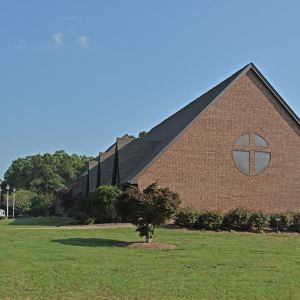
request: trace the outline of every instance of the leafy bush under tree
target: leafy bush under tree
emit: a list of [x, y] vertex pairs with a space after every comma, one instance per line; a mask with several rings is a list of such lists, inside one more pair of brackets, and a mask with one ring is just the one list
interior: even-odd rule
[[276, 228], [280, 231], [287, 231], [293, 228], [293, 214], [291, 213], [282, 213], [280, 214], [274, 214], [271, 216], [271, 220], [270, 223], [272, 227]]
[[15, 205], [16, 211], [16, 215], [23, 216], [29, 216], [31, 213], [32, 206], [32, 202], [37, 198], [38, 198], [38, 194], [34, 192], [27, 190], [17, 190], [15, 195], [16, 199]]
[[[27, 190], [17, 190], [15, 196], [15, 216], [21, 216], [25, 217], [32, 216], [45, 216], [54, 214], [54, 210], [55, 202], [52, 194], [40, 195], [35, 192]], [[12, 195], [10, 195], [10, 205], [12, 199]], [[11, 204], [9, 210], [11, 216], [11, 212], [12, 206], [11, 208]]]
[[227, 229], [235, 230], [240, 231], [244, 231], [249, 229], [249, 219], [251, 215], [251, 213], [247, 210], [243, 208], [238, 208], [228, 212], [224, 217], [223, 220], [223, 227]]
[[198, 213], [192, 209], [190, 208], [182, 208], [184, 209], [180, 209], [178, 213], [176, 214], [175, 219], [175, 224], [178, 226], [188, 228], [193, 228], [198, 218]]
[[43, 216], [54, 215], [55, 213], [55, 200], [53, 194], [48, 194], [44, 195], [38, 195], [38, 197], [33, 198], [31, 207], [30, 214], [32, 216]]
[[173, 192], [167, 188], [159, 188], [157, 184], [155, 183], [150, 185], [145, 189], [143, 191], [135, 187], [131, 187], [120, 194], [117, 203], [117, 208], [120, 215], [136, 226], [136, 231], [138, 231], [140, 236], [146, 238], [146, 242], [151, 242], [154, 235], [155, 229], [158, 226], [164, 223], [169, 219], [174, 216], [180, 204], [179, 194]]
[[90, 194], [87, 200], [88, 204], [87, 205], [87, 213], [89, 217], [94, 219], [96, 223], [113, 222], [117, 221], [117, 214], [115, 204], [116, 204], [116, 200], [120, 193], [119, 188], [112, 186], [100, 186], [95, 192]]
[[212, 230], [217, 230], [221, 229], [222, 225], [223, 217], [222, 213], [218, 211], [210, 211], [199, 214], [199, 215], [194, 225], [194, 226], [197, 229]]
[[262, 212], [253, 212], [255, 213], [251, 213], [251, 214], [248, 221], [248, 229], [253, 231], [260, 232], [266, 229], [269, 225], [270, 217]]
[[297, 232], [300, 232], [300, 213], [296, 213], [295, 215], [294, 213], [293, 220], [293, 230]]

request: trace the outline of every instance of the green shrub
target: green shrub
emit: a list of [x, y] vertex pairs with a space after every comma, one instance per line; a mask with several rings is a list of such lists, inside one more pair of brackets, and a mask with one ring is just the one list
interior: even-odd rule
[[296, 213], [295, 215], [294, 213], [293, 220], [293, 230], [299, 232], [300, 232], [300, 213]]
[[115, 206], [117, 197], [119, 196], [120, 192], [119, 188], [112, 186], [101, 186], [95, 191], [97, 192], [92, 193], [88, 196], [87, 203], [87, 213], [90, 217], [94, 218], [97, 223], [112, 222], [117, 221], [117, 214]]
[[20, 216], [27, 216], [31, 215], [32, 203], [36, 201], [38, 201], [39, 197], [37, 193], [27, 190], [17, 190], [15, 196], [15, 215]]
[[194, 227], [198, 229], [211, 230], [218, 230], [222, 227], [223, 217], [222, 213], [218, 211], [211, 211], [207, 212], [200, 214], [199, 215], [196, 222], [195, 223]]
[[248, 228], [253, 231], [260, 232], [267, 228], [269, 224], [270, 218], [270, 217], [262, 212], [253, 212], [249, 218], [248, 224]]
[[223, 220], [223, 226], [225, 229], [229, 229], [233, 230], [242, 231], [248, 230], [249, 223], [249, 219], [251, 215], [251, 213], [247, 210], [243, 208], [238, 208], [228, 212], [224, 217]]
[[136, 226], [136, 230], [141, 237], [145, 237], [146, 242], [151, 242], [154, 235], [155, 228], [164, 223], [175, 215], [181, 202], [178, 194], [172, 191], [168, 188], [159, 188], [158, 183], [153, 183], [143, 190], [141, 190], [135, 187], [131, 187], [121, 193], [117, 201], [117, 207], [118, 211], [122, 217], [127, 219], [128, 221]]
[[32, 199], [31, 207], [30, 212], [29, 211], [30, 216], [44, 216], [53, 215], [55, 211], [55, 200], [53, 196], [53, 194], [48, 194], [44, 195], [39, 195], [36, 197]]
[[[271, 215], [270, 224], [273, 228], [278, 228], [279, 231], [286, 231], [292, 229], [293, 225], [293, 214], [291, 213], [283, 213], [279, 214], [275, 214]], [[278, 221], [276, 220], [277, 218], [278, 220]]]
[[92, 218], [88, 218], [83, 221], [83, 225], [90, 225], [95, 223], [95, 220]]
[[192, 209], [190, 208], [183, 208], [176, 214], [175, 219], [175, 224], [180, 227], [189, 228], [193, 228], [195, 223], [196, 222], [198, 217], [198, 213]]

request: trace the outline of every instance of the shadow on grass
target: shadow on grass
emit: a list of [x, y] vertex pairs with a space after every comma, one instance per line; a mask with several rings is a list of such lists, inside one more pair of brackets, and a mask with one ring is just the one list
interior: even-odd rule
[[128, 242], [116, 240], [109, 239], [89, 238], [67, 238], [69, 239], [52, 240], [51, 242], [59, 243], [65, 245], [75, 246], [94, 247], [127, 247], [132, 244], [137, 243], [135, 242]]

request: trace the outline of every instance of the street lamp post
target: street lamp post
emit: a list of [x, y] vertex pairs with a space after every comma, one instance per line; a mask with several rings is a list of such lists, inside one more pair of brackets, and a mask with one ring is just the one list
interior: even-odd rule
[[13, 220], [15, 217], [15, 209], [16, 195], [16, 188], [13, 188]]
[[15, 196], [16, 188], [13, 188], [13, 220], [15, 216]]
[[3, 182], [0, 178], [0, 202], [2, 202], [2, 187], [1, 187]]
[[10, 188], [8, 184], [6, 187], [7, 192], [6, 196], [8, 197], [6, 197], [7, 203], [7, 213], [6, 214], [8, 219], [9, 210], [8, 212], [9, 207], [8, 209], [9, 201], [9, 188]]

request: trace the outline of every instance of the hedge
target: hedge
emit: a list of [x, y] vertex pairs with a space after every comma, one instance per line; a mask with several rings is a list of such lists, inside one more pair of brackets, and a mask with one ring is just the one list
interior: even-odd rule
[[194, 226], [197, 229], [208, 230], [218, 230], [222, 228], [222, 226], [223, 216], [221, 212], [217, 211], [212, 211], [208, 212], [205, 212], [199, 215], [194, 225]]
[[175, 224], [180, 227], [191, 228], [193, 228], [198, 217], [198, 213], [192, 209], [190, 208], [184, 208], [180, 210], [179, 210], [175, 217]]
[[250, 211], [243, 208], [239, 208], [232, 210], [225, 214], [218, 211], [209, 211], [200, 213], [190, 208], [186, 208], [180, 210], [175, 217], [175, 223], [177, 226], [191, 229], [193, 228], [201, 230], [218, 230], [222, 229], [224, 230], [247, 231], [261, 232], [271, 227], [273, 230], [277, 230], [282, 232], [289, 231], [293, 231], [300, 232], [300, 213], [289, 213], [271, 214], [273, 215], [266, 214], [260, 211]]

